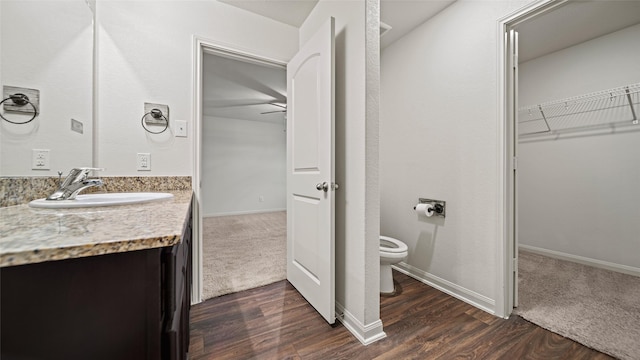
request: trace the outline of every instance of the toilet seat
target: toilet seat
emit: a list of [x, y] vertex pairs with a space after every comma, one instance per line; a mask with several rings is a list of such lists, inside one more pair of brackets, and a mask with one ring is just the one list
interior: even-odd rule
[[380, 292], [384, 294], [395, 294], [395, 287], [392, 272], [392, 266], [397, 264], [406, 259], [408, 255], [408, 246], [402, 241], [386, 236], [380, 236], [379, 241], [380, 267]]
[[407, 252], [408, 248], [406, 244], [396, 239], [390, 237], [384, 236], [380, 236], [380, 253], [400, 253]]

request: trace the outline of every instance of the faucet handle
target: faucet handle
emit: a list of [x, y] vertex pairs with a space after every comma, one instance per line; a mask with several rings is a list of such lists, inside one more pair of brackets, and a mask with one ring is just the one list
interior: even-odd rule
[[60, 187], [64, 188], [75, 182], [82, 181], [87, 178], [90, 171], [100, 171], [105, 169], [100, 168], [82, 167], [80, 168], [75, 168], [71, 169], [69, 173]]
[[102, 180], [96, 178], [94, 179], [88, 179], [88, 174], [92, 171], [100, 171], [104, 170], [103, 168], [81, 167], [79, 168], [72, 168], [62, 184], [60, 184], [58, 190], [47, 198], [47, 200], [73, 200], [80, 191], [92, 186], [99, 186], [103, 185]]

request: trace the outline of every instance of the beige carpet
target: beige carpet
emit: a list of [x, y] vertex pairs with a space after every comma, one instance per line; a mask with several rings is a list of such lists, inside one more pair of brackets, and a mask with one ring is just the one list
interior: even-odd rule
[[286, 211], [267, 213], [203, 218], [203, 255], [204, 279], [203, 300], [272, 283], [286, 278]]
[[597, 350], [622, 359], [640, 360], [640, 277], [628, 275], [551, 258], [527, 252], [521, 251], [519, 263], [519, 306], [515, 312], [531, 322]]

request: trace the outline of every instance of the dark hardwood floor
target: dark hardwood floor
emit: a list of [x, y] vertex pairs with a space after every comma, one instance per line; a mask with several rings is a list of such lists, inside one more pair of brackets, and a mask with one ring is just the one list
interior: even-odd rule
[[401, 293], [396, 297], [381, 297], [381, 316], [387, 338], [365, 347], [341, 325], [329, 326], [287, 281], [212, 299], [191, 307], [191, 328], [190, 359], [452, 359], [456, 358], [473, 359], [610, 359], [610, 357], [534, 325], [517, 316], [506, 320], [495, 317], [400, 273], [393, 272]]

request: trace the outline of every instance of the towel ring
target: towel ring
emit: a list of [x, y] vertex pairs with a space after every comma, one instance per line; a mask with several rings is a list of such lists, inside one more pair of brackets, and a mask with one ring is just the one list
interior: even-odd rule
[[[155, 108], [150, 111], [146, 113], [142, 116], [141, 121], [142, 126], [145, 130], [146, 131], [152, 134], [158, 134], [162, 133], [167, 130], [168, 126], [168, 120], [161, 110]], [[165, 122], [165, 126], [163, 130], [156, 132], [150, 131], [145, 125], [145, 119], [147, 115], [151, 115], [154, 119], [159, 119], [163, 118]]]
[[6, 118], [0, 113], [0, 118], [10, 123], [15, 124], [26, 124], [34, 120], [38, 115], [38, 110], [34, 104], [30, 101], [27, 95], [19, 93], [16, 93], [1, 101], [0, 102], [0, 106], [8, 100], [12, 101], [14, 105], [21, 107], [30, 104], [33, 108], [33, 114], [32, 118], [24, 122], [17, 122], [10, 120]]

